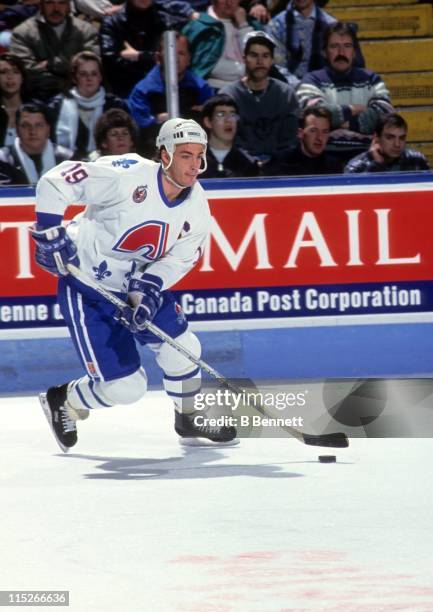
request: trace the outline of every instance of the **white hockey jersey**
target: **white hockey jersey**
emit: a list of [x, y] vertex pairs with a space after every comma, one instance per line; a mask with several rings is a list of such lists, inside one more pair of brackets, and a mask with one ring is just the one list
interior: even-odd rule
[[80, 162], [66, 161], [46, 173], [39, 181], [36, 192], [36, 212], [63, 215], [69, 204], [83, 204], [87, 207], [68, 225], [67, 232], [77, 245], [80, 266], [88, 275], [102, 283], [107, 289], [123, 292], [132, 273], [145, 270], [163, 279], [163, 289], [168, 289], [184, 276], [200, 258], [210, 225], [210, 211], [203, 188], [197, 183], [182, 193], [180, 198], [169, 203], [162, 187], [162, 172], [160, 164], [145, 159], [134, 153], [120, 156], [108, 156], [99, 158], [96, 162]]

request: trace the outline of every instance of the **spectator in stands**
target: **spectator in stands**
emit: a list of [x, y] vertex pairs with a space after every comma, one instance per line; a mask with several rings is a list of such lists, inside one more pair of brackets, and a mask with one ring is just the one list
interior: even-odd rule
[[267, 24], [271, 17], [271, 13], [270, 9], [267, 4], [266, 0], [255, 1], [244, 3], [244, 7], [246, 3], [248, 6], [246, 7], [250, 16], [256, 19], [263, 24]]
[[56, 143], [74, 151], [73, 159], [85, 159], [95, 147], [93, 133], [97, 120], [103, 112], [114, 107], [127, 110], [127, 105], [124, 100], [106, 91], [102, 84], [103, 80], [101, 59], [98, 55], [90, 51], [83, 51], [72, 57], [71, 66], [71, 73], [74, 86], [65, 94], [60, 94], [52, 99], [48, 105], [52, 113], [53, 139]]
[[100, 21], [104, 17], [112, 15], [122, 9], [123, 3], [114, 3], [109, 0], [74, 0], [74, 3], [78, 12], [86, 17]]
[[224, 94], [218, 94], [208, 100], [203, 107], [202, 117], [203, 124], [208, 134], [208, 145], [206, 153], [207, 168], [200, 178], [250, 177], [259, 175], [259, 166], [256, 160], [245, 151], [235, 145], [235, 139], [239, 117], [236, 104], [230, 97]]
[[37, 12], [39, 8], [39, 0], [22, 0], [19, 2], [12, 1], [4, 1], [0, 3], [0, 52], [9, 49], [12, 32], [13, 27], [14, 28]]
[[99, 49], [96, 29], [88, 23], [70, 15], [71, 8], [69, 0], [40, 0], [40, 12], [27, 20], [13, 30], [10, 51], [20, 57], [27, 71], [30, 86], [33, 97], [46, 101], [59, 93], [66, 91], [69, 85], [70, 67], [70, 61], [75, 54], [83, 50], [89, 50], [99, 53]]
[[188, 20], [198, 16], [187, 2], [168, 0], [163, 3], [150, 0], [126, 0], [124, 6], [115, 14], [102, 19], [100, 30], [100, 41], [104, 70], [112, 91], [119, 96], [127, 98], [135, 84], [144, 77], [155, 64], [154, 56], [160, 38], [163, 32], [168, 29], [180, 29]]
[[12, 54], [5, 53], [0, 56], [0, 146], [9, 145], [13, 144], [16, 136], [16, 112], [23, 102], [28, 100], [26, 85], [26, 77], [24, 67], [20, 59]]
[[299, 121], [298, 135], [298, 143], [295, 148], [279, 157], [273, 166], [274, 173], [278, 175], [301, 175], [334, 174], [343, 173], [343, 164], [337, 157], [325, 151], [331, 131], [331, 114], [329, 110], [323, 107], [315, 108], [306, 108], [301, 114]]
[[[140, 152], [144, 155], [152, 155], [155, 148], [155, 139], [162, 123], [169, 119], [167, 111], [166, 90], [164, 76], [164, 37], [162, 36], [159, 42], [156, 57], [156, 66], [150, 70], [146, 77], [137, 83], [131, 93], [128, 100], [129, 109], [140, 129]], [[191, 118], [200, 121], [202, 105], [214, 92], [205, 80], [197, 76], [188, 69], [190, 62], [190, 54], [188, 40], [185, 35], [176, 32], [176, 43], [177, 67], [180, 117]]]
[[325, 62], [322, 51], [324, 30], [332, 23], [336, 23], [336, 19], [317, 6], [315, 0], [292, 0], [285, 9], [273, 17], [267, 27], [267, 31], [276, 39], [275, 62], [279, 69], [285, 76], [294, 75], [300, 80], [308, 72], [322, 68]]
[[189, 3], [195, 11], [199, 12], [206, 11], [210, 4], [211, 4], [211, 0], [189, 0]]
[[136, 123], [128, 113], [121, 109], [116, 108], [112, 108], [101, 115], [96, 124], [94, 132], [94, 137], [96, 145], [96, 150], [89, 155], [88, 161], [94, 161], [101, 156], [112, 155], [121, 155], [136, 151], [138, 132]]
[[[243, 3], [248, 5], [248, 9], [250, 14], [258, 19], [263, 23], [267, 23], [270, 19], [286, 9], [289, 0], [250, 0], [249, 2]], [[316, 4], [319, 8], [323, 8], [327, 4], [329, 0], [316, 0]]]
[[0, 184], [13, 184], [22, 185], [35, 184], [44, 173], [61, 162], [71, 158], [73, 152], [58, 145], [53, 144], [50, 138], [50, 127], [46, 106], [40, 103], [29, 103], [23, 105], [17, 110], [16, 125], [17, 136], [13, 145], [0, 148]]
[[379, 118], [383, 115], [393, 111], [389, 93], [383, 80], [375, 72], [353, 66], [357, 41], [356, 34], [352, 26], [338, 21], [327, 28], [324, 39], [324, 53], [327, 63], [326, 68], [308, 73], [303, 79], [297, 91], [298, 97], [302, 108], [309, 106], [324, 106], [330, 110], [332, 115], [332, 130], [328, 148], [337, 151], [346, 162], [356, 153], [368, 148]]
[[246, 75], [242, 78], [224, 88], [221, 92], [227, 94], [236, 102], [240, 117], [236, 141], [237, 145], [245, 150], [252, 156], [257, 158], [263, 166], [270, 161], [272, 157], [292, 147], [296, 139], [298, 111], [298, 102], [293, 88], [288, 84], [270, 77], [269, 73], [273, 64], [273, 55], [275, 43], [271, 37], [264, 32], [251, 32], [244, 38], [244, 56]]
[[242, 56], [242, 40], [247, 33], [261, 28], [260, 23], [248, 16], [244, 8], [239, 5], [239, 0], [212, 0], [212, 4], [206, 12], [200, 13], [198, 18], [186, 25], [183, 31], [189, 41], [192, 55], [191, 64], [191, 70], [198, 75], [206, 79], [213, 88], [217, 90], [243, 76], [245, 69]]
[[426, 157], [418, 151], [406, 147], [408, 128], [406, 121], [402, 116], [396, 113], [391, 113], [380, 118], [372, 142], [368, 151], [360, 154], [349, 161], [344, 170], [345, 173], [356, 173], [402, 171], [426, 171], [430, 170]]

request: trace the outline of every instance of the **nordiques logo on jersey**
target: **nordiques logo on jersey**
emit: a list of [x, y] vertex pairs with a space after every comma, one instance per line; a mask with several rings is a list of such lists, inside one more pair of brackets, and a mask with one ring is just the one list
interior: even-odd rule
[[150, 220], [133, 227], [126, 231], [112, 249], [115, 251], [126, 253], [133, 253], [140, 252], [141, 256], [149, 260], [158, 260], [165, 252], [169, 226], [167, 223], [155, 220]]

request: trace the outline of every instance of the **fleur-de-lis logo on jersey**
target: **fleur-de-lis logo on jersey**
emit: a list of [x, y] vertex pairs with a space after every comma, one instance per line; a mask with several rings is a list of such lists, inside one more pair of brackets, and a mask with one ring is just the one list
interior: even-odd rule
[[92, 268], [95, 275], [96, 280], [103, 280], [103, 279], [111, 276], [112, 275], [111, 271], [108, 270], [108, 266], [106, 260], [102, 261], [98, 267], [94, 267]]
[[126, 293], [128, 286], [129, 282], [132, 276], [132, 272], [127, 272], [124, 277], [122, 284], [122, 288]]
[[127, 159], [120, 158], [120, 159], [112, 161], [112, 166], [117, 167], [121, 167], [127, 170], [130, 166], [138, 163], [138, 160], [130, 159], [125, 158]]

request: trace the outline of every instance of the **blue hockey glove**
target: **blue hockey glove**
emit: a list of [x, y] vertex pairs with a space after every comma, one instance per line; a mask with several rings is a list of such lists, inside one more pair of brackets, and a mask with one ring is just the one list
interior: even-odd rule
[[131, 306], [120, 311], [118, 319], [134, 333], [142, 331], [146, 328], [146, 321], [152, 321], [162, 302], [161, 289], [163, 280], [158, 277], [150, 274], [144, 274], [139, 278], [131, 278], [128, 285], [128, 300]]
[[52, 274], [64, 276], [69, 274], [65, 264], [72, 263], [77, 266], [79, 265], [79, 260], [76, 246], [67, 234], [64, 226], [57, 226], [39, 230], [37, 225], [31, 229], [31, 234], [36, 243], [35, 259], [39, 266]]

